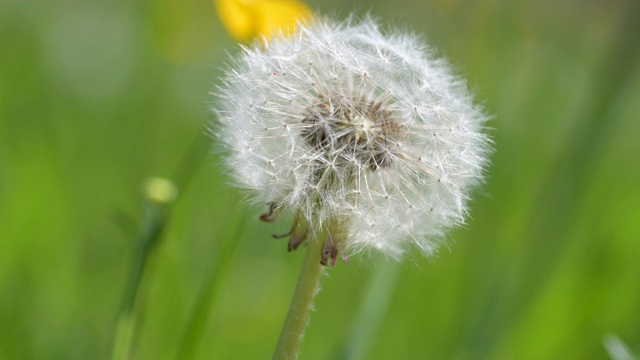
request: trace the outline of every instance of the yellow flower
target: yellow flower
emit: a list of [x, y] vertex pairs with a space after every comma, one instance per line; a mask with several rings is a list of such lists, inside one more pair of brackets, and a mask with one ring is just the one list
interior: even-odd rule
[[295, 0], [213, 0], [219, 16], [223, 24], [229, 33], [235, 38], [241, 41], [248, 41], [260, 36], [268, 38], [281, 31], [286, 35], [290, 35], [295, 27], [297, 21], [305, 22], [311, 19], [312, 12], [306, 4]]

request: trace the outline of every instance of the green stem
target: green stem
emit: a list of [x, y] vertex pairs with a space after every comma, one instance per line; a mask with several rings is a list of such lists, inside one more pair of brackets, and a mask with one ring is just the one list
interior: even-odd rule
[[112, 350], [112, 360], [123, 360], [131, 358], [134, 340], [136, 332], [136, 322], [135, 309], [136, 301], [139, 297], [140, 285], [146, 264], [151, 253], [161, 234], [164, 223], [164, 208], [157, 204], [151, 204], [145, 213], [145, 217], [142, 225], [135, 242], [135, 249], [133, 261], [133, 267], [129, 279], [123, 303], [118, 318], [117, 327]]
[[297, 282], [292, 301], [284, 324], [279, 338], [273, 358], [275, 360], [284, 360], [297, 359], [301, 344], [304, 336], [304, 332], [309, 320], [313, 300], [319, 289], [319, 282], [325, 266], [320, 265], [322, 247], [323, 247], [324, 234], [320, 234], [320, 236], [314, 239], [310, 239], [308, 247]]
[[[112, 360], [123, 360], [130, 359], [134, 351], [134, 341], [137, 333], [136, 329], [137, 321], [135, 311], [136, 305], [139, 301], [140, 286], [150, 254], [160, 241], [161, 233], [166, 221], [169, 209], [169, 203], [158, 203], [151, 201], [145, 211], [143, 221], [134, 244], [133, 265], [130, 274], [122, 306], [118, 315], [118, 321], [112, 349]], [[182, 159], [175, 175], [175, 183], [178, 190], [183, 192], [187, 188], [206, 155], [208, 138], [203, 127]]]

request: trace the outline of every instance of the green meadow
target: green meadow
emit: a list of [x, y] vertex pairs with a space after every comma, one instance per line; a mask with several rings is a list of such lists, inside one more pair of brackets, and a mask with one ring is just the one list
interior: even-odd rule
[[[135, 242], [153, 210], [143, 193], [143, 183], [152, 176], [172, 179], [179, 187], [179, 197], [158, 220], [156, 241], [144, 266], [134, 313], [137, 325], [133, 339], [135, 359], [182, 359], [188, 341], [192, 359], [265, 359], [271, 356], [287, 311], [304, 252], [286, 252], [286, 240], [273, 239], [271, 234], [288, 232], [288, 220], [266, 225], [257, 218], [266, 209], [247, 206], [246, 194], [235, 188], [221, 163], [219, 148], [201, 134], [212, 120], [213, 91], [230, 55], [239, 48], [222, 26], [210, 1], [143, 0], [139, 1], [39, 1], [3, 0], [0, 4], [0, 359], [110, 359], [125, 291], [136, 259]], [[314, 0], [309, 6], [336, 17], [371, 14], [384, 24], [418, 33], [454, 65], [492, 117], [488, 124], [495, 147], [485, 184], [474, 192], [468, 224], [450, 233], [438, 256], [427, 258], [414, 251], [398, 262], [381, 256], [357, 256], [328, 270], [307, 329], [300, 359], [624, 359], [625, 350], [640, 355], [640, 3], [636, 0], [509, 1], [505, 0], [362, 1]], [[192, 327], [200, 326], [198, 336], [188, 340]]]

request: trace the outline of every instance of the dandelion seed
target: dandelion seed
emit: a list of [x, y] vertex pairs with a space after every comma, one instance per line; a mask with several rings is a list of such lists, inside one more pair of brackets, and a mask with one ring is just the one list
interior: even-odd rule
[[329, 233], [323, 249], [322, 263], [335, 262], [337, 255], [374, 250], [397, 257], [412, 244], [425, 253], [432, 254], [437, 250], [447, 229], [464, 224], [470, 189], [482, 181], [483, 170], [487, 163], [490, 141], [483, 131], [486, 117], [467, 91], [465, 82], [453, 75], [446, 61], [435, 57], [432, 51], [415, 36], [392, 32], [385, 35], [373, 20], [367, 18], [359, 22], [338, 23], [327, 19], [316, 19], [308, 25], [300, 25], [292, 37], [275, 37], [270, 41], [243, 48], [241, 54], [233, 58], [231, 66], [217, 91], [216, 115], [219, 121], [211, 130], [228, 151], [226, 163], [233, 177], [240, 187], [250, 190], [252, 201], [268, 208], [261, 220], [273, 222], [284, 213], [294, 214], [294, 225], [286, 236], [290, 236], [289, 251], [297, 248], [311, 234], [323, 230]]

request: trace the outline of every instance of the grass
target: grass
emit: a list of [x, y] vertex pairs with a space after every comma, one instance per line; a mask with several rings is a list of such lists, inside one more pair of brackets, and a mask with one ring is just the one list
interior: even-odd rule
[[[368, 299], [380, 259], [357, 258], [328, 271], [303, 346], [302, 359], [327, 359], [347, 351], [349, 339], [368, 338], [364, 359], [606, 359], [603, 339], [614, 333], [636, 354], [640, 351], [640, 168], [636, 164], [640, 156], [640, 93], [639, 10], [636, 2], [579, 2], [442, 1], [397, 3], [379, 0], [349, 4], [336, 1], [310, 2], [326, 12], [339, 14], [368, 9], [383, 20], [422, 33], [463, 72], [491, 115], [496, 150], [486, 186], [475, 195], [469, 225], [451, 234], [450, 245], [434, 260], [411, 255], [397, 270], [385, 313], [370, 316], [378, 326], [372, 334], [352, 333], [367, 316], [358, 309], [380, 309]], [[207, 120], [211, 90], [227, 55], [236, 48], [218, 22], [208, 0], [179, 5], [171, 1], [113, 2], [102, 4], [8, 0], [0, 5], [0, 334], [0, 359], [108, 359], [131, 260], [133, 240], [143, 217], [142, 183], [150, 176], [172, 177]], [[287, 224], [268, 225], [255, 220], [261, 209], [243, 209], [243, 194], [230, 187], [215, 154], [204, 159], [167, 220], [163, 240], [149, 263], [143, 284], [145, 299], [136, 354], [138, 359], [174, 359], [201, 291], [235, 226], [248, 217], [221, 289], [206, 319], [194, 359], [265, 358], [273, 352], [304, 254], [286, 252], [286, 244], [269, 236], [287, 231]]]

